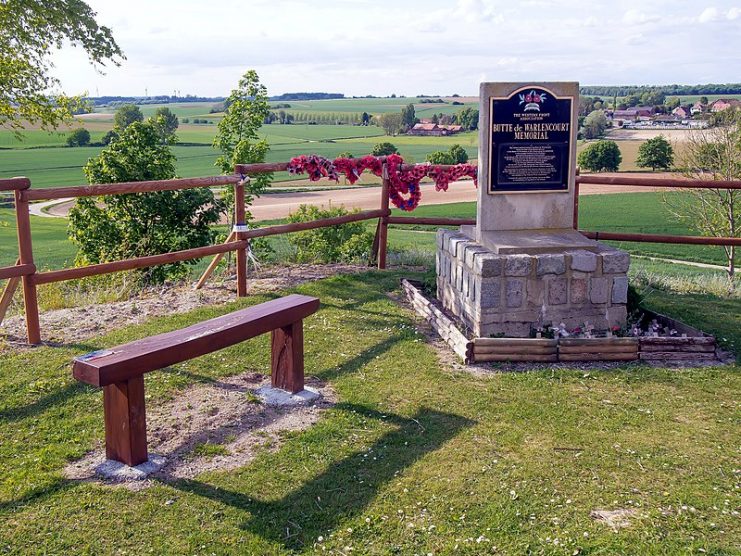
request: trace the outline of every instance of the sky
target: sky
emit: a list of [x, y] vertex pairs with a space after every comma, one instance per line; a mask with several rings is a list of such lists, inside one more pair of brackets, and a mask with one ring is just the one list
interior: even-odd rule
[[107, 66], [102, 74], [88, 64], [83, 50], [66, 46], [54, 55], [55, 71], [67, 93], [98, 95], [192, 94], [206, 96], [226, 96], [247, 69], [255, 69], [271, 95], [302, 91], [340, 92], [349, 95], [477, 94], [480, 81], [577, 81], [584, 85], [725, 83], [741, 81], [741, 0], [711, 2], [675, 0], [610, 1], [558, 0], [408, 0], [323, 0], [319, 2], [288, 0], [125, 0], [88, 0], [99, 24], [109, 26], [127, 58], [119, 68]]

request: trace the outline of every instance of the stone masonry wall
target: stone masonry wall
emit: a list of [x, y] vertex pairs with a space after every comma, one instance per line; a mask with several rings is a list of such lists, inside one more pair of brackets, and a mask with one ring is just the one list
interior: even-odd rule
[[625, 325], [628, 282], [629, 253], [602, 245], [597, 253], [584, 250], [572, 251], [561, 254], [495, 254], [460, 232], [441, 229], [437, 235], [437, 294], [444, 307], [459, 317], [475, 336], [482, 337], [503, 333], [508, 336], [528, 337], [532, 325], [547, 324], [557, 326], [563, 321], [569, 329], [587, 322], [598, 328]]

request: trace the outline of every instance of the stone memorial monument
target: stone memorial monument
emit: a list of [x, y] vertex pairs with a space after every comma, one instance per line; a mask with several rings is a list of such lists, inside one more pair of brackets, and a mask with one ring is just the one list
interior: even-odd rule
[[628, 254], [586, 238], [573, 228], [578, 95], [578, 82], [551, 82], [547, 83], [481, 83], [480, 106], [478, 173], [479, 189], [476, 226], [462, 226], [459, 232], [444, 230], [438, 232], [437, 263], [437, 298], [479, 337], [501, 334], [527, 338], [532, 329], [548, 324], [557, 327], [563, 322], [569, 330], [587, 322], [599, 329], [625, 325], [626, 318]]

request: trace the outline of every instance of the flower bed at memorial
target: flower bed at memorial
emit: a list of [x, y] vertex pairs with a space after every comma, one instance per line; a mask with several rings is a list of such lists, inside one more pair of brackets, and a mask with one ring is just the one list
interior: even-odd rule
[[466, 363], [501, 362], [530, 362], [535, 363], [601, 361], [621, 362], [642, 361], [669, 363], [710, 363], [719, 361], [714, 337], [669, 317], [648, 311], [643, 311], [642, 315], [625, 330], [596, 330], [587, 323], [582, 327], [568, 331], [562, 325], [554, 328], [541, 326], [534, 322], [531, 338], [500, 337], [471, 337], [462, 331], [464, 327], [434, 299], [425, 296], [420, 283], [404, 279], [401, 284], [406, 298], [418, 314], [428, 321], [432, 327]]

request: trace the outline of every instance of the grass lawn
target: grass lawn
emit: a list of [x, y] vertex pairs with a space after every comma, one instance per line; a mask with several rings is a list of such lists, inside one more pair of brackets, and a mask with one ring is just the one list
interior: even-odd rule
[[[154, 320], [78, 344], [4, 353], [0, 362], [0, 546], [5, 553], [141, 553], [147, 549], [157, 554], [314, 554], [426, 554], [612, 554], [737, 553], [739, 535], [737, 473], [739, 367], [686, 370], [653, 369], [634, 366], [608, 371], [555, 370], [475, 376], [445, 368], [414, 328], [414, 316], [387, 296], [398, 289], [398, 273], [371, 273], [355, 277], [340, 276], [298, 288], [299, 292], [321, 297], [323, 308], [305, 323], [307, 372], [331, 383], [340, 402], [307, 431], [285, 435], [278, 452], [266, 450], [247, 466], [231, 472], [211, 472], [192, 479], [158, 484], [138, 492], [64, 480], [61, 469], [103, 440], [101, 391], [72, 381], [69, 363], [74, 355], [182, 326], [267, 299], [259, 295], [222, 306]], [[264, 337], [147, 376], [148, 406], [173, 398], [185, 386], [251, 370], [269, 371], [268, 337]], [[616, 532], [588, 516], [593, 509], [635, 509], [631, 526]]]

